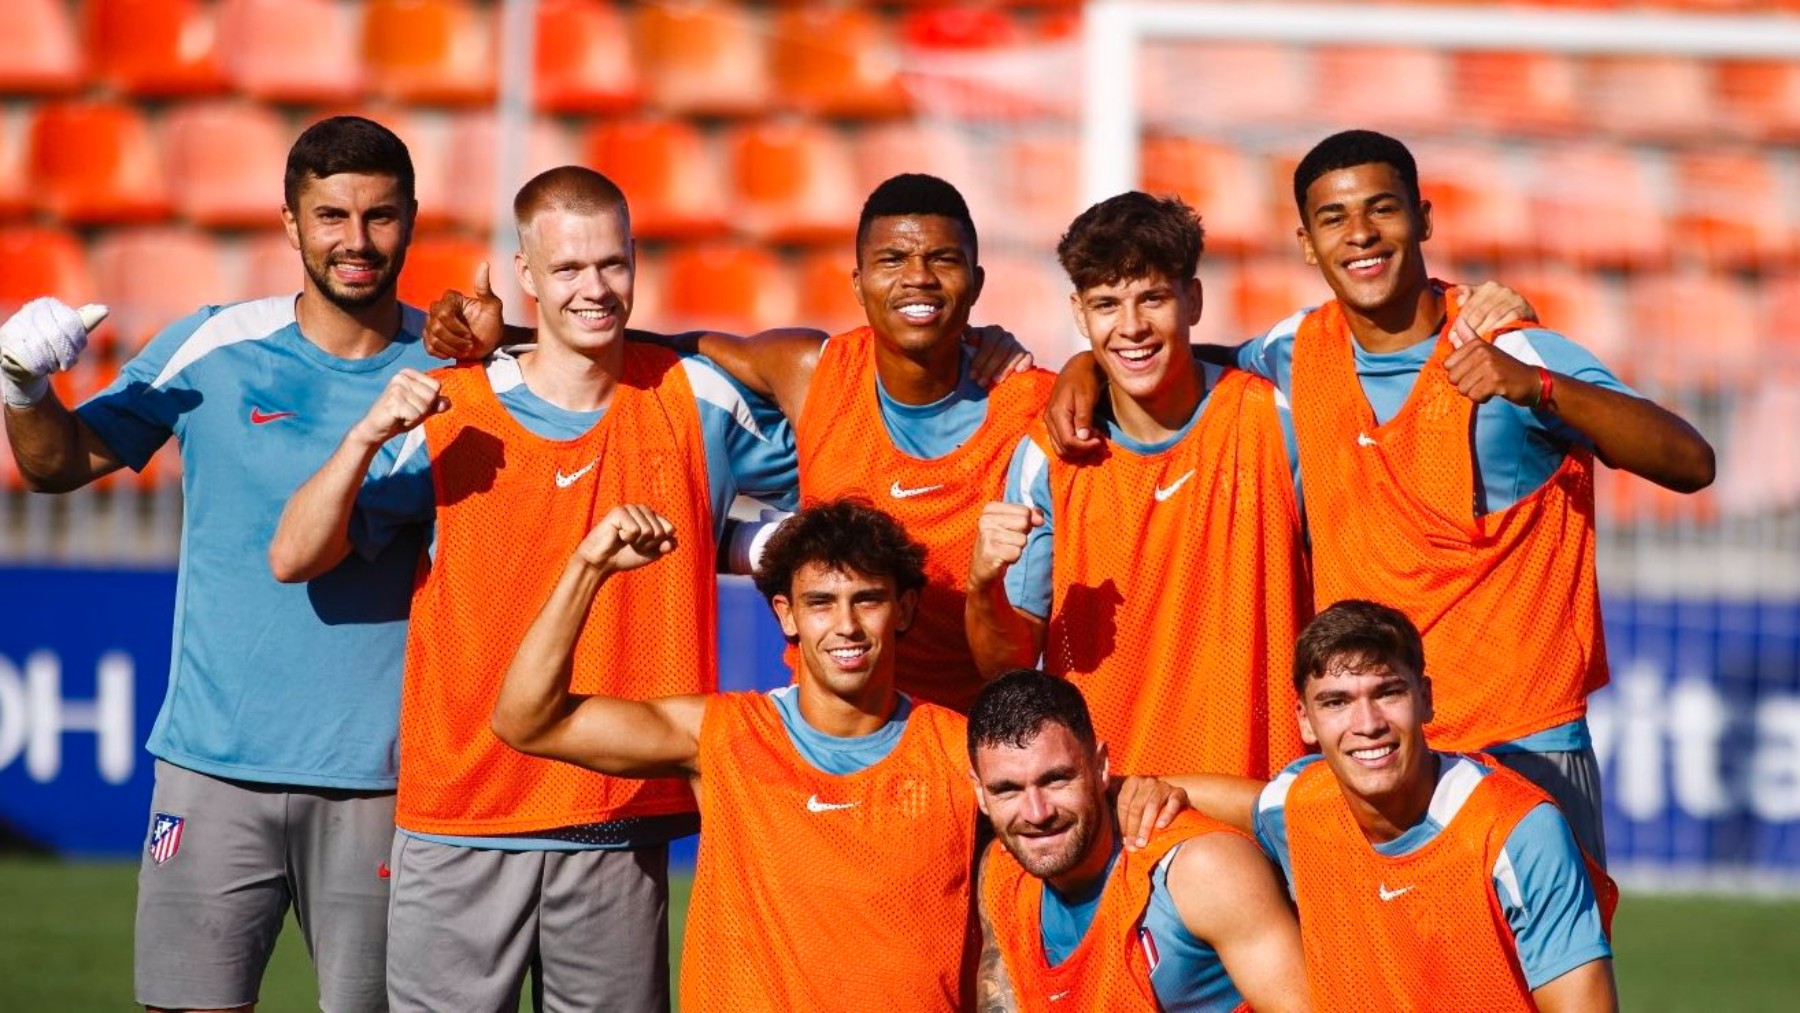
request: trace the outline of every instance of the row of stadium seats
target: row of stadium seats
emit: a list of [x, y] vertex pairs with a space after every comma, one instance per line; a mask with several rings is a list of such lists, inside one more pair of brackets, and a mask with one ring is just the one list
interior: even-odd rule
[[[1800, 361], [1800, 271], [1753, 278], [1685, 269], [1614, 274], [1541, 264], [1506, 270], [1502, 278], [1532, 299], [1547, 322], [1570, 333], [1633, 381], [1664, 389], [1719, 389], [1750, 385], [1770, 354]], [[69, 302], [104, 301], [114, 309], [111, 321], [95, 333], [96, 355], [122, 361], [163, 325], [201, 305], [296, 289], [299, 280], [296, 256], [280, 233], [261, 232], [223, 238], [198, 230], [173, 227], [127, 228], [101, 233], [90, 246], [68, 231], [32, 226], [0, 228], [0, 260], [13, 266], [0, 277], [0, 316], [34, 295], [52, 291]], [[729, 239], [676, 244], [645, 244], [641, 253], [635, 320], [659, 328], [709, 327], [744, 332], [799, 323], [839, 332], [862, 320], [849, 285], [849, 246], [781, 250]], [[1202, 265], [1210, 296], [1200, 339], [1233, 343], [1326, 295], [1316, 272], [1291, 255], [1214, 253]], [[1011, 326], [1047, 363], [1058, 364], [1073, 346], [1065, 280], [1049, 256], [994, 249], [982, 257], [989, 278], [977, 317]], [[415, 240], [400, 285], [403, 299], [425, 306], [448, 286], [468, 290], [475, 265], [490, 256], [485, 242], [443, 235]], [[1439, 274], [1480, 280], [1493, 272], [1481, 264], [1437, 260]], [[514, 293], [511, 308], [524, 309]]]
[[[1053, 242], [1079, 204], [1075, 146], [1069, 130], [976, 131], [902, 121], [845, 129], [816, 120], [783, 118], [742, 122], [713, 132], [687, 119], [603, 119], [578, 132], [553, 117], [534, 120], [523, 157], [525, 173], [575, 161], [602, 168], [631, 195], [635, 232], [646, 239], [738, 238], [783, 244], [841, 244], [850, 238], [862, 197], [880, 180], [900, 168], [935, 172], [962, 184], [984, 229], [995, 239], [1037, 245]], [[1584, 266], [1639, 268], [1693, 261], [1739, 271], [1778, 268], [1800, 257], [1800, 170], [1786, 152], [1720, 145], [1638, 148], [1604, 144], [1435, 142], [1429, 135], [1415, 140], [1448, 254], [1463, 258], [1557, 257]], [[40, 214], [75, 225], [158, 222], [174, 217], [213, 228], [258, 228], [271, 224], [280, 202], [278, 184], [295, 123], [272, 108], [238, 100], [182, 102], [153, 117], [132, 105], [94, 100], [43, 102], [0, 133], [0, 220]], [[1294, 148], [1268, 152], [1184, 135], [1150, 134], [1141, 147], [1146, 187], [1181, 194], [1203, 212], [1212, 249], [1234, 252], [1287, 248]], [[381, 111], [375, 114], [408, 140], [418, 170], [422, 228], [458, 226], [484, 233], [493, 226], [496, 120], [490, 112], [443, 114]]]
[[[1080, 96], [1075, 36], [1080, 25], [1073, 5], [1029, 8], [911, 5], [896, 9], [823, 2], [758, 6], [709, 0], [625, 4], [596, 0], [544, 0], [538, 5], [533, 92], [540, 111], [610, 115], [643, 109], [684, 116], [739, 117], [784, 112], [831, 117], [886, 118], [916, 113], [1071, 120]], [[1151, 124], [1221, 126], [1325, 119], [1404, 131], [1470, 124], [1506, 130], [1670, 139], [1731, 135], [1773, 140], [1800, 138], [1800, 66], [1778, 61], [1710, 60], [1675, 57], [1598, 57], [1367, 47], [1296, 48], [1195, 42], [1147, 46], [1141, 56], [1145, 111]], [[423, 106], [486, 105], [496, 93], [498, 6], [461, 0], [86, 0], [83, 34], [68, 0], [9, 0], [9, 31], [0, 34], [0, 94], [64, 94], [93, 88], [130, 97], [239, 95], [277, 103], [327, 105], [378, 99]], [[1711, 10], [1750, 9], [1746, 4], [1687, 4]]]

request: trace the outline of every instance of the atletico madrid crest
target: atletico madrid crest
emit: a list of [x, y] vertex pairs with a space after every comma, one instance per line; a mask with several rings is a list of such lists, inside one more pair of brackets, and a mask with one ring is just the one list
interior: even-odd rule
[[154, 815], [148, 845], [150, 857], [159, 865], [165, 863], [176, 855], [181, 845], [185, 823], [185, 817], [159, 812]]

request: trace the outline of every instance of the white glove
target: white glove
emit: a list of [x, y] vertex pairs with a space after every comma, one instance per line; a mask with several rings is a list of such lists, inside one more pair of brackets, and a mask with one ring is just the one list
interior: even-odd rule
[[30, 301], [0, 328], [0, 383], [7, 405], [24, 408], [37, 404], [48, 391], [50, 374], [67, 369], [76, 362], [87, 344], [89, 331], [105, 318], [107, 310], [104, 306], [88, 305], [78, 311], [53, 298], [44, 297]]

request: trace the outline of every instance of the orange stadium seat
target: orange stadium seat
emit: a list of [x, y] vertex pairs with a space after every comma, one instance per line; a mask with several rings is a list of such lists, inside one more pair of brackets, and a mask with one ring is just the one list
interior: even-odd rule
[[712, 237], [726, 231], [725, 186], [715, 152], [699, 129], [687, 120], [645, 119], [600, 122], [587, 137], [585, 163], [613, 179], [629, 197], [634, 235], [645, 239]]
[[902, 17], [899, 34], [902, 47], [902, 78], [918, 113], [979, 119], [1026, 120], [1046, 117], [1073, 118], [1079, 99], [1079, 51], [1072, 39], [1057, 37], [1058, 22], [1036, 36], [1026, 31], [1014, 13], [1001, 7], [957, 5], [908, 10]]
[[1153, 135], [1142, 142], [1142, 188], [1156, 194], [1178, 194], [1198, 211], [1204, 223], [1207, 252], [1235, 252], [1267, 246], [1280, 238], [1280, 226], [1263, 212], [1269, 203], [1262, 187], [1266, 177], [1239, 148], [1186, 137]]
[[1541, 251], [1587, 266], [1642, 267], [1665, 262], [1669, 251], [1662, 202], [1653, 195], [1646, 167], [1636, 154], [1623, 148], [1595, 144], [1552, 147], [1538, 154], [1530, 185], [1534, 228]]
[[243, 271], [242, 296], [247, 299], [258, 298], [299, 291], [302, 284], [303, 270], [299, 253], [291, 247], [284, 232], [268, 231], [253, 235], [246, 240], [240, 253]]
[[529, 125], [519, 177], [506, 182], [503, 196], [496, 190], [496, 154], [499, 150], [497, 117], [490, 112], [474, 112], [457, 117], [450, 130], [449, 150], [456, 153], [456, 170], [448, 175], [448, 195], [449, 209], [464, 226], [481, 230], [492, 229], [501, 200], [509, 208], [513, 194], [526, 180], [545, 170], [576, 161], [575, 144], [559, 122], [550, 118], [536, 118]]
[[987, 282], [970, 318], [973, 325], [998, 324], [1013, 332], [1033, 354], [1038, 364], [1055, 370], [1074, 352], [1085, 347], [1074, 324], [1068, 298], [1071, 285], [1053, 257], [1047, 252], [1035, 254], [999, 252], [982, 256]]
[[494, 43], [497, 6], [477, 5], [470, 0], [369, 0], [364, 16], [363, 55], [373, 93], [398, 102], [426, 104], [475, 104], [491, 102], [495, 93], [497, 55]]
[[215, 94], [228, 87], [218, 56], [215, 9], [196, 0], [91, 0], [86, 4], [88, 53], [97, 79], [125, 93], [140, 96], [183, 96]]
[[222, 0], [218, 11], [220, 60], [235, 89], [253, 98], [276, 102], [337, 103], [353, 101], [363, 93], [365, 76], [359, 54], [357, 30], [348, 10], [331, 0]]
[[1315, 268], [1307, 266], [1296, 252], [1287, 256], [1253, 256], [1240, 259], [1233, 291], [1218, 296], [1230, 299], [1243, 339], [1256, 336], [1300, 310], [1320, 305], [1331, 298], [1331, 292]]
[[1248, 124], [1259, 126], [1289, 122], [1306, 111], [1308, 105], [1307, 74], [1311, 53], [1304, 49], [1275, 43], [1222, 43], [1184, 40], [1172, 40], [1141, 48], [1141, 104], [1147, 127], [1177, 133], [1198, 129]]
[[1796, 228], [1800, 226], [1800, 216], [1789, 193], [1784, 189], [1774, 164], [1757, 150], [1712, 149], [1680, 152], [1673, 158], [1671, 191], [1674, 205], [1672, 242], [1680, 253], [1695, 249], [1710, 263], [1731, 268], [1747, 269], [1788, 262], [1796, 253]]
[[616, 4], [602, 0], [545, 0], [538, 5], [534, 57], [534, 98], [539, 110], [573, 113], [617, 112], [635, 108], [642, 100], [643, 87], [627, 19]]
[[68, 222], [89, 223], [148, 221], [166, 217], [170, 208], [164, 163], [145, 118], [135, 107], [101, 101], [71, 101], [45, 104], [38, 109], [31, 125], [29, 164], [33, 189], [42, 208]]
[[427, 307], [447, 289], [469, 291], [476, 267], [491, 256], [490, 248], [484, 243], [469, 239], [445, 237], [417, 239], [410, 246], [398, 285], [398, 292], [402, 301], [418, 307]]
[[1735, 278], [1685, 270], [1678, 272], [1634, 275], [1627, 283], [1628, 325], [1634, 360], [1640, 364], [1639, 372], [1650, 384], [1675, 389], [1714, 388], [1747, 382], [1756, 374], [1761, 350], [1760, 327], [1755, 300], [1747, 284]]
[[171, 110], [164, 122], [164, 142], [177, 211], [196, 223], [211, 227], [258, 227], [278, 223], [283, 200], [282, 183], [290, 131], [282, 116], [266, 106], [235, 101], [221, 101], [180, 106]]
[[1463, 51], [1452, 54], [1451, 94], [1458, 118], [1477, 125], [1507, 131], [1564, 131], [1581, 121], [1584, 111], [1576, 62], [1568, 56], [1550, 53]]
[[1414, 148], [1421, 170], [1421, 195], [1432, 202], [1433, 235], [1426, 250], [1429, 261], [1444, 262], [1460, 259], [1509, 259], [1525, 255], [1530, 250], [1532, 235], [1529, 204], [1505, 148], [1483, 145], [1439, 145], [1427, 143]]
[[1326, 122], [1354, 123], [1367, 128], [1400, 132], [1452, 125], [1449, 57], [1443, 51], [1405, 47], [1348, 47], [1330, 46], [1320, 48], [1314, 56], [1312, 110]]
[[1591, 121], [1595, 127], [1630, 136], [1664, 139], [1678, 139], [1709, 132], [1714, 115], [1709, 98], [1709, 68], [1699, 59], [1673, 56], [1598, 57], [1585, 62], [1583, 93], [1587, 99]]
[[728, 242], [709, 242], [679, 246], [670, 252], [663, 267], [662, 323], [673, 329], [711, 329], [744, 334], [771, 327], [796, 324], [796, 288], [786, 266], [774, 252], [764, 247]]
[[0, 262], [7, 266], [0, 274], [0, 319], [11, 316], [23, 303], [40, 296], [53, 296], [74, 306], [94, 301], [94, 286], [87, 262], [86, 249], [79, 237], [64, 230], [32, 226], [0, 227]]
[[[1596, 274], [1562, 266], [1516, 267], [1509, 264], [1500, 269], [1497, 279], [1521, 293], [1534, 307], [1542, 326], [1566, 335], [1591, 352], [1631, 383], [1634, 369], [1634, 349], [1628, 347], [1621, 292]], [[1489, 279], [1478, 277], [1452, 279], [1472, 284]]]
[[[1760, 326], [1765, 339], [1773, 349], [1779, 349], [1781, 356], [1800, 367], [1800, 272], [1789, 271], [1772, 277], [1765, 277], [1759, 291], [1760, 299]], [[1794, 390], [1800, 390], [1800, 384], [1796, 384]]]
[[827, 125], [808, 120], [757, 121], [734, 128], [727, 141], [733, 184], [732, 206], [734, 224], [750, 237], [773, 242], [832, 242], [852, 238], [861, 204], [849, 148], [843, 138]]
[[906, 120], [867, 124], [852, 135], [851, 142], [859, 195], [864, 197], [884, 180], [903, 172], [919, 172], [937, 176], [955, 185], [970, 205], [979, 231], [986, 218], [981, 211], [993, 203], [986, 188], [986, 175], [977, 167], [980, 163], [971, 130], [959, 128], [951, 123]]
[[1793, 61], [1761, 60], [1725, 60], [1714, 64], [1713, 94], [1724, 124], [1737, 133], [1759, 139], [1791, 142], [1800, 139], [1800, 63]]
[[838, 7], [788, 7], [775, 12], [771, 44], [771, 62], [779, 104], [787, 110], [814, 115], [868, 118], [902, 115], [908, 111], [908, 97], [899, 80], [900, 62], [898, 48], [880, 13], [854, 6]]
[[1026, 129], [999, 141], [995, 154], [992, 184], [996, 202], [995, 213], [987, 227], [999, 238], [1033, 244], [1053, 244], [1081, 209], [1077, 143], [1072, 132], [1061, 129]]
[[767, 60], [767, 31], [753, 12], [740, 4], [711, 0], [677, 0], [673, 2], [637, 5], [635, 38], [650, 100], [660, 110], [674, 113], [730, 116], [758, 114], [769, 107], [772, 87]]
[[83, 64], [68, 6], [63, 0], [6, 0], [6, 27], [0, 34], [0, 93], [54, 93], [72, 90], [82, 82]]
[[222, 260], [214, 238], [203, 232], [187, 228], [154, 227], [118, 230], [104, 236], [93, 245], [92, 263], [99, 300], [107, 304], [125, 351], [134, 351], [164, 326], [204, 306], [236, 302], [241, 293], [226, 283]]
[[803, 253], [798, 265], [798, 302], [795, 324], [821, 329], [833, 334], [842, 333], [865, 324], [866, 316], [853, 291], [851, 276], [856, 263], [853, 253], [846, 245], [842, 248], [814, 248]]

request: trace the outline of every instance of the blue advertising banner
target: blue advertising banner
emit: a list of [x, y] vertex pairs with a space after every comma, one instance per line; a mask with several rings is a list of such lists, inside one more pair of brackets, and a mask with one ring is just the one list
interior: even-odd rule
[[[1633, 882], [1704, 885], [1729, 881], [1800, 886], [1800, 601], [1682, 601], [1611, 597], [1605, 602], [1613, 684], [1593, 697], [1590, 718], [1605, 780], [1608, 849], [1613, 869]], [[0, 569], [0, 828], [0, 838], [78, 856], [129, 856], [143, 844], [152, 765], [142, 746], [164, 693], [174, 582], [171, 572]], [[721, 580], [721, 687], [731, 690], [785, 683], [781, 638], [761, 598], [743, 577]]]

